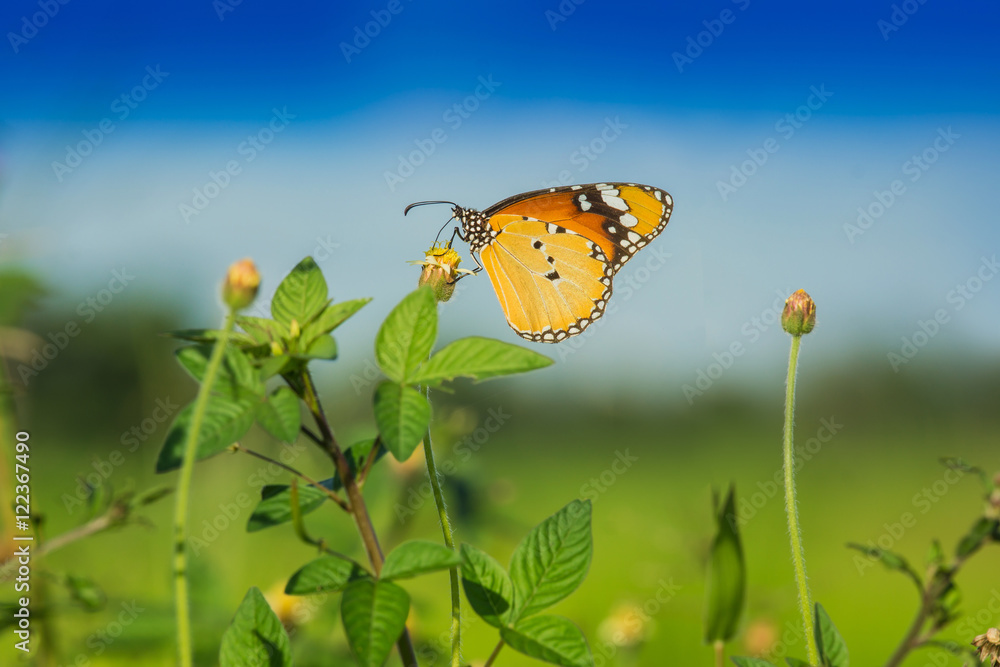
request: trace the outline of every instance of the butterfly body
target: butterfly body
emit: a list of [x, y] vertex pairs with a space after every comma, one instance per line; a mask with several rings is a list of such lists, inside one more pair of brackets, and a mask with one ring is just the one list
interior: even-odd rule
[[490, 278], [511, 328], [522, 337], [536, 342], [555, 343], [578, 334], [602, 316], [612, 293], [612, 278], [621, 267], [664, 229], [672, 211], [673, 200], [665, 191], [649, 186], [631, 183], [600, 183], [552, 188], [515, 195], [481, 211], [454, 206], [453, 215], [462, 224], [457, 235], [470, 244], [470, 249]]

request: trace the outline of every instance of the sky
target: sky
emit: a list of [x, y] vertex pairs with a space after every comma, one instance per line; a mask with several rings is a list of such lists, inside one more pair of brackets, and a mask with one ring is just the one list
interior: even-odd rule
[[[775, 323], [784, 296], [803, 287], [816, 299], [819, 319], [812, 355], [832, 365], [864, 357], [901, 373], [951, 352], [1000, 356], [1000, 266], [994, 195], [998, 175], [1000, 10], [994, 3], [846, 2], [833, 6], [748, 0], [652, 4], [579, 0], [458, 4], [401, 0], [349, 3], [198, 1], [162, 3], [9, 0], [0, 7], [0, 77], [0, 260], [35, 268], [54, 292], [48, 306], [75, 306], [123, 275], [127, 285], [106, 308], [173, 303], [187, 326], [204, 326], [219, 316], [215, 288], [228, 263], [250, 255], [264, 272], [264, 297], [302, 256], [312, 254], [326, 273], [334, 298], [376, 297], [341, 336], [341, 350], [370, 358], [371, 335], [385, 314], [416, 283], [418, 260], [448, 216], [446, 208], [424, 207], [403, 218], [406, 203], [445, 198], [479, 210], [510, 195], [556, 184], [633, 180], [671, 192], [676, 208], [666, 231], [617, 275], [609, 315], [580, 338], [539, 349], [559, 361], [549, 381], [567, 383], [601, 365], [617, 384], [659, 382], [679, 398], [703, 375], [722, 385], [784, 363], [788, 342]], [[442, 339], [481, 334], [514, 342], [485, 274], [464, 281], [455, 299], [442, 309]]]

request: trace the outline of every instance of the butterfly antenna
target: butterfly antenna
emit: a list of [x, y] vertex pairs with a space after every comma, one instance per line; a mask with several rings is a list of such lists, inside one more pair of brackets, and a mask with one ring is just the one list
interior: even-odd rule
[[412, 203], [405, 207], [404, 212], [404, 217], [412, 208], [425, 205], [438, 204], [449, 204], [455, 207], [459, 206], [456, 203], [448, 201], [442, 201], [437, 200], [433, 201], [424, 201], [420, 202]]

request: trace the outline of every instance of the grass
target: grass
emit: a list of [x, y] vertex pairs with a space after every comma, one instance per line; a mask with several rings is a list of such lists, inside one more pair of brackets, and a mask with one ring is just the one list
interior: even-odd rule
[[[711, 665], [711, 648], [701, 644], [705, 561], [711, 535], [710, 488], [735, 480], [741, 497], [765, 500], [742, 530], [748, 564], [749, 602], [742, 628], [753, 626], [759, 635], [799, 627], [780, 485], [767, 497], [781, 462], [780, 407], [719, 399], [670, 413], [653, 414], [595, 406], [516, 401], [516, 383], [496, 383], [482, 390], [458, 392], [477, 401], [462, 409], [474, 428], [490, 407], [502, 406], [512, 416], [467, 459], [453, 450], [451, 432], [437, 437], [439, 466], [451, 457], [460, 470], [446, 485], [458, 541], [470, 541], [505, 562], [525, 531], [573, 498], [594, 496], [595, 558], [584, 586], [552, 611], [573, 618], [585, 631], [599, 664], [616, 665], [623, 653], [606, 647], [599, 628], [612, 611], [626, 603], [646, 606], [648, 641], [641, 647], [640, 664]], [[814, 401], [805, 383], [799, 410], [796, 440], [802, 445], [819, 427], [820, 419], [834, 416], [844, 428], [798, 472], [801, 517], [814, 597], [826, 607], [850, 646], [854, 665], [881, 665], [903, 633], [915, 609], [915, 594], [907, 580], [875, 564], [860, 574], [846, 542], [876, 540], [906, 511], [914, 514], [917, 522], [892, 545], [919, 566], [931, 538], [940, 536], [949, 549], [981, 508], [980, 488], [973, 478], [959, 481], [922, 512], [913, 497], [943, 477], [937, 456], [961, 455], [992, 470], [1000, 468], [996, 450], [997, 417], [986, 409], [969, 412], [935, 409], [932, 403], [875, 409], [835, 390]], [[104, 665], [171, 665], [175, 656], [170, 583], [170, 502], [162, 502], [147, 511], [152, 527], [132, 527], [75, 544], [48, 560], [51, 570], [88, 575], [107, 592], [106, 609], [92, 614], [61, 606], [57, 617], [59, 649], [69, 665], [77, 654]], [[205, 521], [231, 524], [192, 561], [192, 602], [197, 664], [211, 664], [223, 630], [250, 585], [271, 590], [316, 553], [296, 540], [289, 525], [249, 534], [242, 529], [250, 510], [239, 506], [240, 493], [255, 499], [264, 464], [246, 457], [224, 453], [199, 466], [190, 523], [193, 535], [202, 535]], [[47, 514], [50, 536], [74, 525], [60, 500], [95, 458], [122, 446], [113, 440], [83, 441], [43, 433], [32, 435], [54, 454], [36, 458], [36, 505]], [[395, 490], [407, 474], [381, 465], [366, 488], [373, 520], [387, 547], [409, 538], [440, 539], [431, 499], [412, 518], [400, 524], [393, 506], [406, 493]], [[414, 598], [413, 634], [424, 665], [429, 646], [450, 624], [446, 573], [405, 583]], [[332, 600], [295, 634], [297, 665], [340, 664], [329, 656], [344, 653], [344, 641]], [[1000, 550], [994, 547], [973, 559], [962, 579], [965, 611], [976, 613], [1000, 587]], [[306, 518], [312, 533], [363, 559], [363, 553], [350, 520], [330, 505]], [[154, 437], [113, 472], [110, 481], [120, 488], [130, 480], [140, 489], [175, 479], [151, 474], [159, 443]], [[496, 631], [466, 617], [465, 658], [484, 660], [496, 642]], [[93, 639], [114, 628], [123, 605], [134, 602], [145, 610], [111, 644]], [[320, 453], [308, 450], [300, 469], [321, 475], [328, 467]], [[455, 408], [442, 397], [436, 413], [447, 431]], [[507, 650], [498, 665], [540, 664]], [[357, 406], [332, 400], [338, 407], [332, 421], [343, 423]], [[622, 472], [614, 473], [617, 451], [638, 459]], [[663, 581], [677, 588], [664, 604], [655, 600]], [[447, 662], [447, 643], [438, 645], [439, 665]], [[274, 448], [263, 440], [246, 444], [264, 451]], [[918, 667], [925, 662], [919, 652], [905, 664]], [[805, 655], [799, 639], [790, 653]], [[418, 465], [413, 484], [423, 482]], [[12, 656], [4, 645], [0, 662]]]

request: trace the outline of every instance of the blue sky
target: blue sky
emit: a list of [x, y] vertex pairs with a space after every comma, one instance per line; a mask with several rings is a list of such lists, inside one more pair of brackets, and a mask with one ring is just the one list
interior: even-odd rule
[[[566, 380], [595, 362], [622, 368], [622, 383], [635, 375], [669, 379], [670, 391], [678, 391], [738, 342], [747, 348], [723, 382], [783, 357], [786, 340], [764, 324], [777, 293], [804, 287], [817, 298], [824, 340], [815, 353], [832, 363], [861, 349], [883, 363], [941, 309], [948, 318], [906, 368], [950, 351], [975, 350], [997, 357], [1000, 280], [992, 281], [990, 259], [1000, 248], [994, 205], [1000, 126], [997, 121], [1000, 9], [987, 3], [858, 2], [824, 6], [740, 0], [656, 5], [597, 2], [434, 3], [409, 0], [344, 3], [175, 2], [170, 4], [7, 1], [0, 10], [3, 85], [0, 171], [0, 255], [44, 270], [57, 294], [70, 305], [101, 288], [115, 269], [132, 266], [137, 277], [120, 301], [168, 298], [189, 308], [192, 327], [214, 315], [213, 285], [228, 262], [250, 254], [273, 282], [305, 254], [320, 252], [336, 297], [376, 296], [355, 334], [345, 331], [342, 346], [365, 345], [368, 333], [416, 279], [413, 266], [448, 213], [422, 208], [404, 220], [400, 211], [410, 201], [442, 198], [480, 209], [512, 194], [557, 182], [640, 181], [673, 193], [676, 211], [666, 233], [622, 272], [616, 282], [617, 310], [575, 346], [544, 349], [566, 363], [551, 377]], [[481, 275], [443, 310], [445, 337], [478, 333], [512, 340], [486, 278]], [[990, 274], [959, 308], [955, 290]]]

